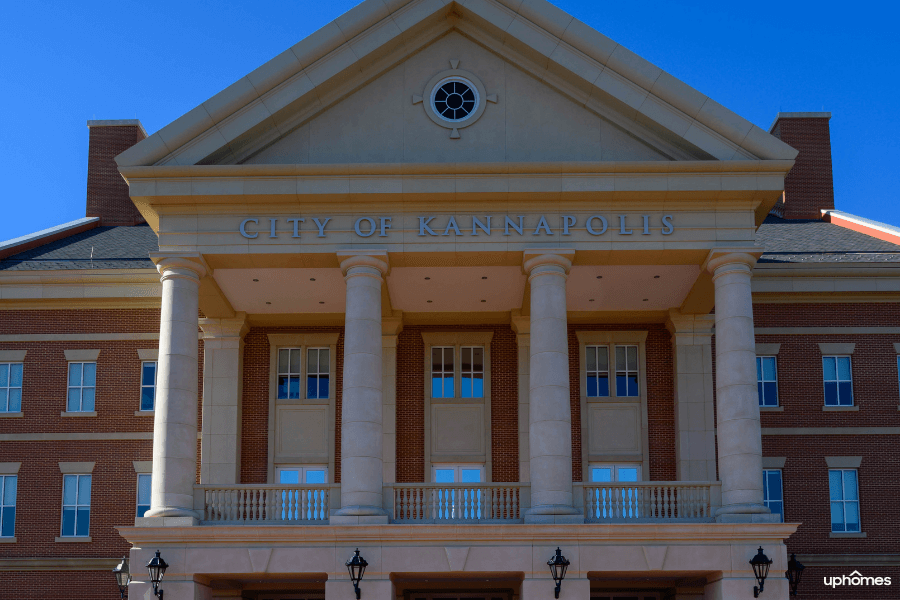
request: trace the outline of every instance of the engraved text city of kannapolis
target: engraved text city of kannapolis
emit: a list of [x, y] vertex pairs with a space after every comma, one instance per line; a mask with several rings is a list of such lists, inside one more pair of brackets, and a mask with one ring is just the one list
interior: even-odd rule
[[[418, 216], [417, 237], [442, 236], [474, 236], [498, 234], [509, 236], [571, 235], [574, 230], [583, 230], [594, 237], [609, 233], [619, 235], [651, 235], [657, 228], [662, 235], [671, 235], [675, 229], [673, 215], [660, 215], [657, 222], [651, 222], [651, 215], [621, 215], [607, 216], [596, 214], [587, 216], [563, 215], [549, 221], [545, 215], [527, 217], [523, 215], [497, 217], [485, 216]], [[327, 237], [332, 217], [289, 218], [275, 217], [255, 217], [242, 220], [238, 229], [243, 238], [254, 239], [261, 237], [277, 238], [282, 234], [299, 239], [304, 232], [319, 238]], [[354, 220], [354, 233], [360, 237], [389, 237], [393, 226], [393, 216], [363, 216]]]

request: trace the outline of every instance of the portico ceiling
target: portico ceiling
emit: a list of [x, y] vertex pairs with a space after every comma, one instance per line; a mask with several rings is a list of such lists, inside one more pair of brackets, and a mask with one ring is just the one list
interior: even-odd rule
[[[527, 279], [520, 267], [506, 266], [474, 267], [395, 267], [386, 278], [387, 289], [393, 309], [411, 313], [443, 313], [506, 312], [523, 308]], [[692, 265], [641, 266], [574, 266], [567, 281], [567, 309], [574, 312], [609, 311], [662, 311], [680, 306], [700, 273], [699, 267]], [[344, 313], [346, 286], [338, 268], [261, 268], [257, 269], [216, 269], [215, 279], [235, 310], [255, 314]]]

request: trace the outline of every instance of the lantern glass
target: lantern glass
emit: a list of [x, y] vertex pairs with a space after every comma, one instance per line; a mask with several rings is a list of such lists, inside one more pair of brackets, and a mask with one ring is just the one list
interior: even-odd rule
[[565, 578], [566, 570], [570, 563], [565, 557], [561, 555], [561, 550], [557, 547], [556, 554], [548, 562], [548, 566], [550, 567], [552, 578], [557, 582], [561, 581]]
[[161, 557], [159, 551], [156, 551], [155, 557], [151, 559], [147, 566], [151, 582], [155, 587], [159, 585], [163, 578], [168, 565]]
[[368, 562], [359, 554], [359, 549], [355, 549], [355, 554], [350, 561], [346, 563], [350, 577], [354, 584], [358, 584], [362, 579]]
[[761, 584], [767, 578], [770, 567], [773, 561], [764, 554], [763, 549], [759, 547], [757, 555], [753, 557], [750, 562], [757, 580]]
[[790, 595], [797, 596], [797, 589], [805, 566], [797, 560], [795, 554], [792, 554], [788, 564], [788, 570], [784, 573], [789, 582]]
[[131, 577], [129, 569], [129, 562], [127, 557], [123, 557], [122, 561], [112, 570], [120, 590], [126, 588], [130, 583]]

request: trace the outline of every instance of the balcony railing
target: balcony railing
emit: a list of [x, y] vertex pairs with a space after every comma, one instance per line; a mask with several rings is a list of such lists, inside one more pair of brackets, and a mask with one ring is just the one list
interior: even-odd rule
[[447, 484], [425, 483], [405, 483], [391, 485], [390, 493], [385, 496], [393, 499], [392, 521], [403, 523], [449, 523], [458, 522], [481, 523], [521, 523], [525, 512], [530, 505], [530, 485], [518, 483], [465, 483]]
[[576, 499], [578, 498], [577, 487], [584, 488], [581, 496], [586, 522], [639, 522], [668, 520], [691, 521], [711, 521], [714, 517], [715, 509], [721, 506], [721, 484], [717, 482], [667, 482], [652, 481], [646, 482], [590, 483], [576, 484]]
[[195, 485], [194, 509], [201, 513], [203, 521], [213, 523], [290, 524], [303, 524], [328, 523], [334, 502], [340, 502], [340, 484], [298, 485], [277, 484], [271, 485], [240, 484], [236, 485]]

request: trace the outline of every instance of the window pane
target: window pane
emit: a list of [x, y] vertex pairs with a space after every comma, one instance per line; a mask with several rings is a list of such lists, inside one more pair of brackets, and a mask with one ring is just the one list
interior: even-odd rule
[[142, 385], [147, 386], [153, 386], [155, 383], [155, 371], [156, 363], [150, 362], [144, 362], [142, 366]]
[[321, 469], [307, 469], [305, 476], [307, 484], [325, 484], [325, 470]]
[[636, 375], [628, 375], [628, 396], [639, 396], [637, 379]]
[[473, 367], [472, 352], [473, 349], [464, 347], [465, 348], [461, 348], [461, 368], [463, 372], [471, 371]]
[[851, 532], [859, 532], [860, 528], [859, 511], [857, 502], [848, 502], [844, 504], [845, 518], [846, 531]]
[[481, 483], [481, 469], [473, 469], [461, 468], [461, 482], [466, 483]]
[[77, 510], [76, 525], [76, 530], [75, 534], [78, 536], [87, 536], [89, 533], [89, 522], [90, 508], [83, 508], [79, 507]]
[[148, 504], [144, 504], [142, 505], [138, 505], [137, 507], [136, 516], [139, 517], [144, 517], [146, 513], [150, 509], [150, 505]]
[[318, 373], [319, 359], [319, 354], [317, 349], [308, 349], [307, 374], [314, 374]]
[[316, 376], [307, 376], [307, 398], [312, 399], [318, 398], [318, 382]]
[[2, 522], [0, 522], [0, 536], [6, 537], [10, 537], [14, 536], [15, 515], [16, 511], [15, 507], [8, 506], [3, 508], [2, 509]]
[[318, 383], [319, 387], [319, 392], [318, 396], [320, 399], [329, 397], [329, 375], [323, 375], [319, 377]]
[[326, 374], [330, 372], [330, 351], [327, 347], [323, 349], [319, 349], [319, 363], [320, 373], [326, 373]]
[[829, 406], [835, 406], [838, 404], [837, 389], [837, 382], [824, 382], [825, 394], [825, 404]]
[[616, 370], [623, 370], [626, 368], [625, 353], [625, 348], [620, 346], [615, 347]]
[[435, 469], [435, 483], [454, 483], [455, 477], [455, 469]]
[[0, 388], [0, 412], [12, 411], [12, 409], [8, 407], [7, 398], [8, 394], [8, 390]]
[[67, 411], [72, 412], [80, 410], [81, 404], [81, 388], [69, 388], [68, 393]]
[[84, 363], [83, 374], [83, 385], [90, 386], [94, 386], [96, 382], [96, 363]]
[[775, 358], [771, 357], [765, 357], [763, 360], [763, 373], [765, 381], [774, 381], [776, 377]]
[[597, 347], [597, 362], [598, 370], [603, 371], [609, 371], [609, 353], [607, 347]]
[[850, 406], [853, 404], [852, 393], [852, 383], [848, 381], [849, 382], [841, 382], [837, 384], [838, 388], [839, 398], [840, 405], [846, 406]]
[[843, 499], [842, 490], [842, 484], [841, 471], [837, 470], [831, 470], [829, 473], [829, 491], [831, 500], [839, 500]]
[[150, 387], [144, 387], [141, 391], [141, 395], [140, 410], [145, 411], [154, 410], [154, 388]]
[[597, 359], [596, 348], [590, 346], [586, 348], [586, 371], [591, 372], [596, 371], [597, 367]]
[[78, 477], [78, 490], [77, 503], [80, 505], [90, 505], [91, 487], [91, 475], [83, 475]]
[[855, 470], [843, 471], [843, 484], [844, 482], [843, 490], [844, 494], [843, 498], [846, 500], [858, 500], [857, 473]]
[[484, 368], [484, 348], [473, 348], [473, 367], [475, 371], [483, 372]]
[[289, 357], [289, 349], [279, 349], [278, 373], [288, 373]]
[[443, 383], [444, 390], [443, 397], [448, 398], [454, 398], [454, 377], [445, 377]]
[[761, 406], [765, 405], [763, 388], [763, 384], [762, 382], [758, 382], [757, 386], [759, 405]]
[[443, 367], [445, 371], [449, 372], [453, 371], [454, 367], [453, 356], [454, 349], [449, 347], [443, 349]]
[[598, 397], [598, 384], [597, 377], [592, 375], [587, 375], [587, 388], [586, 393], [587, 397]]
[[777, 395], [777, 383], [773, 381], [771, 382], [767, 382], [763, 384], [765, 389], [765, 405], [770, 406], [778, 406]]
[[782, 488], [781, 475], [780, 471], [766, 471], [767, 489], [767, 499], [775, 501], [782, 501]]
[[432, 377], [432, 392], [431, 394], [433, 398], [442, 398], [442, 379], [439, 377]]
[[484, 398], [484, 382], [482, 373], [474, 373], [473, 383], [472, 398]]
[[23, 364], [12, 364], [10, 367], [10, 385], [16, 387], [22, 387], [23, 369]]
[[432, 372], [440, 372], [442, 369], [442, 349], [438, 347], [432, 347]]
[[841, 502], [831, 502], [831, 515], [832, 531], [841, 532], [845, 530], [844, 526], [843, 503]]
[[617, 374], [616, 379], [616, 392], [617, 396], [622, 397], [627, 396], [627, 378], [625, 375], [621, 375]]
[[836, 374], [835, 359], [832, 357], [823, 357], [823, 364], [824, 380], [836, 380]]
[[592, 470], [592, 482], [612, 482], [612, 469], [608, 467], [593, 467]]
[[630, 370], [637, 370], [637, 363], [638, 365], [637, 356], [637, 346], [627, 346], [627, 368]]
[[774, 501], [767, 504], [773, 514], [779, 514], [779, 522], [784, 522], [783, 506], [783, 502], [779, 501]]
[[278, 386], [277, 395], [278, 399], [286, 399], [288, 396], [288, 377], [283, 375], [278, 377]]
[[760, 381], [762, 380], [762, 375], [761, 360], [763, 360], [759, 357], [757, 357], [756, 360], [757, 376], [757, 380]]
[[839, 357], [837, 360], [838, 374], [838, 378], [841, 380], [851, 380], [850, 357]]
[[76, 493], [77, 477], [73, 475], [64, 475], [64, 486], [63, 503], [67, 505], [74, 505], [76, 502]]
[[138, 474], [138, 504], [150, 504], [151, 488], [151, 476], [146, 474]]
[[300, 380], [299, 376], [292, 376], [289, 380], [289, 399], [300, 399]]
[[9, 376], [10, 364], [0, 364], [0, 387], [5, 387], [9, 385], [10, 380]]
[[82, 388], [82, 406], [80, 410], [90, 412], [94, 410], [94, 405], [95, 389], [92, 387], [88, 388]]
[[16, 502], [17, 476], [8, 476], [6, 477], [0, 478], [4, 480], [3, 485], [3, 506], [15, 506]]
[[472, 380], [470, 375], [463, 374], [461, 378], [461, 398], [472, 398]]
[[620, 467], [618, 470], [618, 481], [623, 482], [635, 482], [638, 480], [637, 475], [637, 468], [624, 468]]
[[75, 533], [75, 510], [73, 506], [72, 508], [63, 508], [62, 530], [61, 535], [64, 536], [73, 536]]
[[605, 374], [601, 374], [598, 381], [598, 397], [607, 397], [610, 395], [609, 386], [609, 377]]
[[281, 470], [279, 473], [279, 483], [286, 484], [299, 484], [299, 470]]

